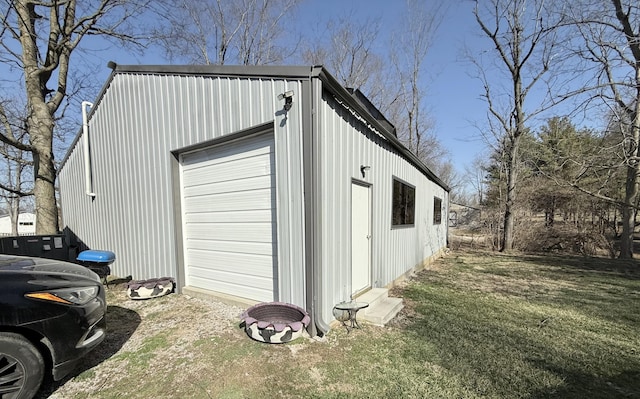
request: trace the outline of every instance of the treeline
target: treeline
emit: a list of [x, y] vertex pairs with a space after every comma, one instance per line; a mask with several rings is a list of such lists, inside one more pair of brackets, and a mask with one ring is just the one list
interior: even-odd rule
[[[624, 149], [625, 141], [618, 124], [613, 123], [604, 131], [576, 127], [568, 117], [552, 117], [537, 131], [527, 131], [522, 138], [516, 166], [519, 183], [516, 187], [514, 212], [515, 226], [514, 245], [516, 249], [527, 251], [553, 251], [578, 253], [586, 255], [606, 254], [612, 257], [617, 256], [619, 251], [617, 242], [621, 233], [620, 215], [624, 205], [626, 170], [628, 163], [635, 161], [628, 158]], [[484, 210], [483, 225], [491, 238], [490, 243], [495, 249], [499, 248], [503, 231], [506, 194], [505, 145], [499, 145], [483, 166], [486, 180], [484, 197], [482, 203]]]
[[[530, 246], [547, 249], [571, 246], [580, 252], [590, 252], [589, 247], [609, 246], [610, 253], [626, 259], [632, 258], [638, 199], [640, 164], [640, 9], [637, 1], [621, 0], [579, 0], [571, 2], [551, 2], [539, 0], [475, 0], [474, 15], [484, 37], [493, 48], [470, 54], [484, 88], [483, 98], [487, 105], [487, 125], [480, 131], [495, 151], [488, 166], [486, 203], [497, 215], [487, 222], [496, 236], [498, 250], [505, 251]], [[540, 128], [540, 121], [552, 112], [589, 118], [600, 131], [574, 128], [569, 118], [553, 118]], [[538, 212], [543, 215], [542, 223], [535, 223]], [[618, 221], [621, 231], [617, 237]]]

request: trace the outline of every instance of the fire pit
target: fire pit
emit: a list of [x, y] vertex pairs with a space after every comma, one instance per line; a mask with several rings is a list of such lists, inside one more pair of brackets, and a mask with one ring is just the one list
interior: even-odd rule
[[138, 280], [132, 281], [127, 284], [127, 296], [131, 299], [148, 299], [163, 296], [173, 292], [175, 282], [172, 277], [161, 277], [163, 278], [158, 278], [146, 280]]
[[268, 303], [260, 303], [251, 307], [244, 312], [241, 317], [244, 323], [246, 332], [248, 336], [257, 341], [268, 343], [283, 343], [291, 341], [301, 336], [304, 330], [310, 323], [310, 318], [305, 310], [295, 305], [281, 302], [270, 302]]

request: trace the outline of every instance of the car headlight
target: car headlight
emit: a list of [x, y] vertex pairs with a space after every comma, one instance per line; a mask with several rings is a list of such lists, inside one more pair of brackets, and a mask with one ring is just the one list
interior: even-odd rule
[[73, 304], [80, 305], [84, 305], [96, 297], [99, 291], [98, 286], [93, 286], [89, 287], [80, 287], [57, 289], [50, 290], [39, 292], [27, 293], [24, 297], [54, 302], [70, 305]]

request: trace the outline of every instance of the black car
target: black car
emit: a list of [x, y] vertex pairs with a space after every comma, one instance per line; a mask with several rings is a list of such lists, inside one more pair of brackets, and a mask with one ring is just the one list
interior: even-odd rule
[[8, 255], [0, 255], [0, 398], [32, 398], [38, 390], [44, 377], [48, 373], [56, 382], [73, 370], [79, 360], [104, 339], [106, 330], [106, 305], [104, 288], [99, 276], [84, 266], [56, 260]]

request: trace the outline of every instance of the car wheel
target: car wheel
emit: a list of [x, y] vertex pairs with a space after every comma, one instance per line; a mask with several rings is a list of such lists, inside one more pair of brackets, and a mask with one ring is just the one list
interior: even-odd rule
[[31, 399], [37, 392], [42, 382], [44, 374], [44, 362], [41, 354], [30, 342], [19, 334], [11, 333], [0, 333], [0, 397], [4, 399]]

